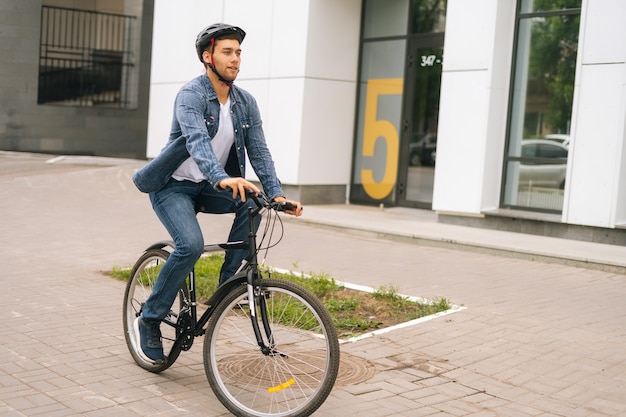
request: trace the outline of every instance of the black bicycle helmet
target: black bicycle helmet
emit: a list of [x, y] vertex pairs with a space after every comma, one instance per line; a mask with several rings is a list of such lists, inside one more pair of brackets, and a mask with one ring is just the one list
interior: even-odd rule
[[202, 56], [203, 52], [213, 43], [218, 39], [229, 35], [231, 36], [235, 36], [241, 44], [246, 35], [245, 31], [238, 27], [222, 23], [216, 23], [204, 28], [197, 36], [195, 44], [199, 60], [204, 63]]

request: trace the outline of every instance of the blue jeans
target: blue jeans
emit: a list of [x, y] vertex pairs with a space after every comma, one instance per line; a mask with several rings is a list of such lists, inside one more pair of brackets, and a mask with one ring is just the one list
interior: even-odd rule
[[[248, 241], [248, 207], [255, 207], [255, 203], [249, 198], [243, 204], [239, 198], [233, 200], [231, 191], [217, 191], [206, 181], [199, 183], [171, 179], [161, 190], [149, 194], [155, 212], [175, 243], [175, 249], [170, 255], [159, 273], [151, 295], [146, 301], [142, 313], [144, 319], [162, 320], [168, 313], [186, 277], [190, 273], [203, 251], [204, 241], [201, 229], [196, 217], [197, 211], [216, 214], [235, 213], [235, 218], [227, 241]], [[246, 250], [227, 251], [220, 275], [221, 284], [234, 274], [247, 254]], [[256, 217], [254, 225], [255, 231], [259, 228], [260, 218]]]

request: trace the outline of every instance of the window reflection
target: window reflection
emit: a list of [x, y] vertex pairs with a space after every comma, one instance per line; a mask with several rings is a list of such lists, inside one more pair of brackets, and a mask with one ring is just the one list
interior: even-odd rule
[[[580, 8], [572, 11], [571, 7], [580, 7], [581, 0], [522, 0], [522, 10], [534, 12], [528, 16], [521, 15], [518, 26], [516, 55], [511, 108], [504, 199], [502, 204], [506, 207], [526, 207], [532, 209], [560, 212], [562, 208], [563, 194], [570, 138], [570, 130], [580, 17]], [[552, 11], [545, 16], [536, 11]], [[563, 10], [561, 14], [555, 15], [553, 10]]]
[[444, 32], [445, 28], [445, 18], [446, 14], [447, 0], [413, 0], [413, 10], [411, 26], [411, 33], [418, 33]]
[[367, 0], [364, 5], [365, 9], [364, 20], [363, 35], [364, 39], [394, 36], [405, 36], [407, 28], [407, 19], [409, 4], [408, 0]]
[[581, 7], [581, 0], [521, 0], [521, 13], [541, 12], [558, 10], [573, 9], [577, 9]]
[[522, 153], [522, 159], [519, 170], [519, 181], [520, 185], [528, 188], [537, 187], [543, 187], [564, 189], [568, 149], [567, 145], [549, 140], [545, 139], [528, 139], [522, 141], [521, 151]]

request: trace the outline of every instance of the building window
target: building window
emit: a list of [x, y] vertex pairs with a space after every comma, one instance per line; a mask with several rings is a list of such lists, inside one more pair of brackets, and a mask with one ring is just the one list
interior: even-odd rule
[[131, 77], [134, 64], [131, 45], [136, 17], [124, 15], [46, 6], [42, 6], [39, 72], [38, 103], [85, 107], [93, 106], [128, 109], [135, 107], [136, 88], [132, 88]]
[[512, 81], [507, 148], [505, 156], [505, 175], [503, 183], [502, 207], [558, 213], [562, 211], [570, 133], [581, 7], [581, 0], [519, 0], [516, 27], [516, 43]]
[[357, 125], [351, 196], [351, 201], [392, 203], [395, 199], [395, 189], [399, 154], [404, 74], [409, 6], [409, 0], [365, 0], [364, 9], [358, 92]]

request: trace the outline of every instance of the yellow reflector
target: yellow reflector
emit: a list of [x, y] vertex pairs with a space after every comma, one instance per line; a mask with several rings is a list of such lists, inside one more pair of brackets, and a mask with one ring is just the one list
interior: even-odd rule
[[267, 389], [268, 393], [273, 393], [284, 389], [289, 387], [290, 386], [295, 383], [295, 381], [292, 377], [292, 379], [290, 379], [286, 382], [282, 384], [272, 387], [271, 387]]

